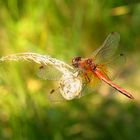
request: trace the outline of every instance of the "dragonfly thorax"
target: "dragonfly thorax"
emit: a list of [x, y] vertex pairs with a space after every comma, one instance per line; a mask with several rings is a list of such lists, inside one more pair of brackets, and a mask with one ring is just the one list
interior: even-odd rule
[[83, 67], [85, 70], [92, 70], [90, 71], [95, 70], [96, 70], [97, 65], [95, 64], [91, 58], [87, 58], [89, 59], [84, 60]]
[[84, 71], [89, 70], [96, 70], [96, 64], [94, 64], [93, 60], [90, 58], [86, 59], [88, 58], [84, 59], [80, 58], [82, 57], [76, 57], [72, 59], [72, 64], [75, 68], [79, 68]]

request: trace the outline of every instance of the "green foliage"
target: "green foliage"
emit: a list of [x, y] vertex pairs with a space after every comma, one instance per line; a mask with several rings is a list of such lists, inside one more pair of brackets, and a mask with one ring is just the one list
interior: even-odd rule
[[[89, 0], [85, 1], [65, 0], [4, 0], [0, 0], [0, 55], [2, 56], [20, 52], [34, 52], [42, 54], [47, 54], [70, 63], [72, 58], [78, 55], [85, 56], [89, 56], [91, 52], [101, 45], [106, 35], [112, 31], [116, 31], [120, 33], [121, 37], [121, 47], [128, 55], [128, 60], [123, 72], [122, 73], [122, 79], [117, 82], [121, 83], [125, 83], [124, 87], [132, 88], [139, 102], [140, 96], [136, 95], [139, 91], [139, 81], [138, 79], [140, 74], [139, 70], [140, 66], [136, 60], [140, 60], [139, 54], [140, 48], [140, 30], [140, 5], [137, 1], [133, 2], [119, 0], [117, 1], [105, 1]], [[56, 84], [53, 82], [40, 80], [36, 75], [36, 65], [29, 63], [8, 62], [8, 63], [0, 63], [0, 140], [63, 140], [68, 139], [81, 140], [91, 140], [112, 139], [121, 140], [125, 139], [130, 140], [138, 140], [140, 137], [139, 128], [140, 130], [140, 122], [139, 103], [136, 101], [133, 102], [120, 95], [112, 96], [114, 97], [100, 95], [95, 93], [76, 100], [58, 103], [50, 103], [47, 97], [51, 87]], [[102, 93], [109, 90], [108, 88], [104, 88]]]

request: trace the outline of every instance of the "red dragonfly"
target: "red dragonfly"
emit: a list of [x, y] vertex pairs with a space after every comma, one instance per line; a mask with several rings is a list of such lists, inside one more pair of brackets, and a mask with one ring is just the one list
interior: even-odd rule
[[[84, 86], [85, 87], [90, 87], [90, 89], [94, 89], [99, 82], [102, 81], [106, 83], [124, 95], [131, 99], [135, 98], [127, 91], [118, 85], [113, 82], [112, 81], [110, 75], [110, 70], [114, 64], [116, 66], [117, 62], [122, 59], [124, 55], [121, 53], [117, 53], [120, 55], [116, 55], [116, 50], [117, 50], [120, 39], [120, 35], [116, 32], [111, 32], [107, 37], [102, 45], [93, 53], [91, 57], [87, 58], [77, 57], [73, 58], [72, 63], [72, 67], [64, 62], [46, 55], [42, 55], [35, 53], [28, 52], [26, 53], [20, 53], [7, 56], [0, 58], [0, 62], [9, 61], [13, 61], [26, 60], [24, 61], [39, 63], [37, 64], [41, 65], [39, 69], [39, 77], [50, 80], [59, 80], [59, 87], [57, 88], [61, 94], [64, 98], [68, 100], [74, 99], [74, 98], [82, 96], [81, 92]], [[58, 90], [53, 90], [52, 89], [51, 94], [57, 93]], [[116, 68], [114, 67], [113, 71]], [[56, 95], [60, 95], [60, 94], [56, 94]], [[120, 67], [115, 67], [118, 68]]]
[[[72, 65], [79, 71], [79, 75], [82, 77], [85, 82], [86, 85], [89, 85], [94, 86], [97, 81], [102, 81], [106, 83], [124, 95], [131, 99], [134, 99], [130, 92], [127, 91], [118, 85], [113, 82], [112, 81], [110, 77], [109, 79], [109, 67], [112, 66], [113, 62], [115, 65], [120, 58], [118, 57], [117, 58], [115, 53], [117, 49], [120, 40], [120, 36], [117, 32], [113, 32], [109, 34], [100, 48], [98, 48], [90, 58], [75, 57], [72, 61]], [[121, 53], [117, 56], [123, 57], [122, 56], [124, 55]]]

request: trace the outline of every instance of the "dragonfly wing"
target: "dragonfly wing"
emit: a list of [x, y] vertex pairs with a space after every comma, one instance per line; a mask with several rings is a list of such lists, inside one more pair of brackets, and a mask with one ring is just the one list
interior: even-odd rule
[[89, 73], [88, 72], [86, 76], [83, 74], [81, 74], [81, 76], [83, 80], [82, 79], [83, 83], [83, 88], [81, 94], [81, 96], [84, 96], [88, 94], [94, 93], [94, 91], [100, 86], [101, 80], [96, 76], [92, 74], [94, 73], [90, 72]]
[[47, 94], [48, 101], [51, 103], [60, 103], [65, 101], [65, 100], [62, 96], [60, 92], [60, 87], [59, 87], [55, 89], [52, 89], [50, 92], [50, 93]]
[[116, 32], [113, 32], [109, 34], [100, 48], [96, 50], [93, 54], [93, 61], [94, 59], [95, 63], [99, 64], [97, 63], [103, 63], [107, 61], [113, 57], [117, 49], [120, 39], [120, 35]]
[[62, 72], [59, 71], [54, 67], [50, 65], [41, 65], [38, 69], [37, 73], [38, 77], [43, 79], [46, 80], [59, 80], [62, 76]]
[[124, 65], [126, 61], [126, 57], [124, 53], [123, 55], [122, 51], [121, 53], [119, 53], [116, 55], [111, 59], [106, 62], [102, 63], [104, 64], [100, 64], [96, 67], [98, 67], [99, 70], [100, 68], [100, 72], [101, 70], [103, 74], [107, 77], [112, 80], [114, 80], [114, 78], [118, 76], [122, 69], [121, 70], [119, 66], [121, 65], [122, 67]]

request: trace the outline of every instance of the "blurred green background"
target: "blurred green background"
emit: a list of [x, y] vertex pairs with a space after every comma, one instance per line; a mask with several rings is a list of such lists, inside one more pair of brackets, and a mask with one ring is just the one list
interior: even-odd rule
[[17, 62], [3, 63], [0, 64], [0, 140], [70, 140], [106, 140], [110, 139], [119, 140], [136, 140], [140, 139], [140, 82], [140, 4], [139, 0], [130, 1], [128, 0], [119, 0], [115, 1], [111, 0], [105, 1], [107, 0], [81, 0], [79, 1], [73, 0], [5, 0], [0, 0], [0, 56], [3, 56], [20, 52], [34, 52], [42, 54], [50, 55], [71, 64], [71, 59], [75, 56], [79, 55], [85, 57], [90, 55], [92, 51], [101, 45], [105, 38], [110, 32], [115, 31], [119, 32], [121, 37], [120, 46], [125, 52], [127, 55], [127, 60], [125, 65], [119, 68], [123, 70], [117, 80], [115, 81], [133, 93], [135, 100], [130, 100], [114, 91], [104, 84], [95, 92], [82, 98], [70, 101], [58, 103], [50, 103], [47, 97], [51, 86], [54, 86], [54, 83], [50, 81], [45, 81], [38, 78], [35, 71], [36, 67], [34, 64], [30, 63]]

